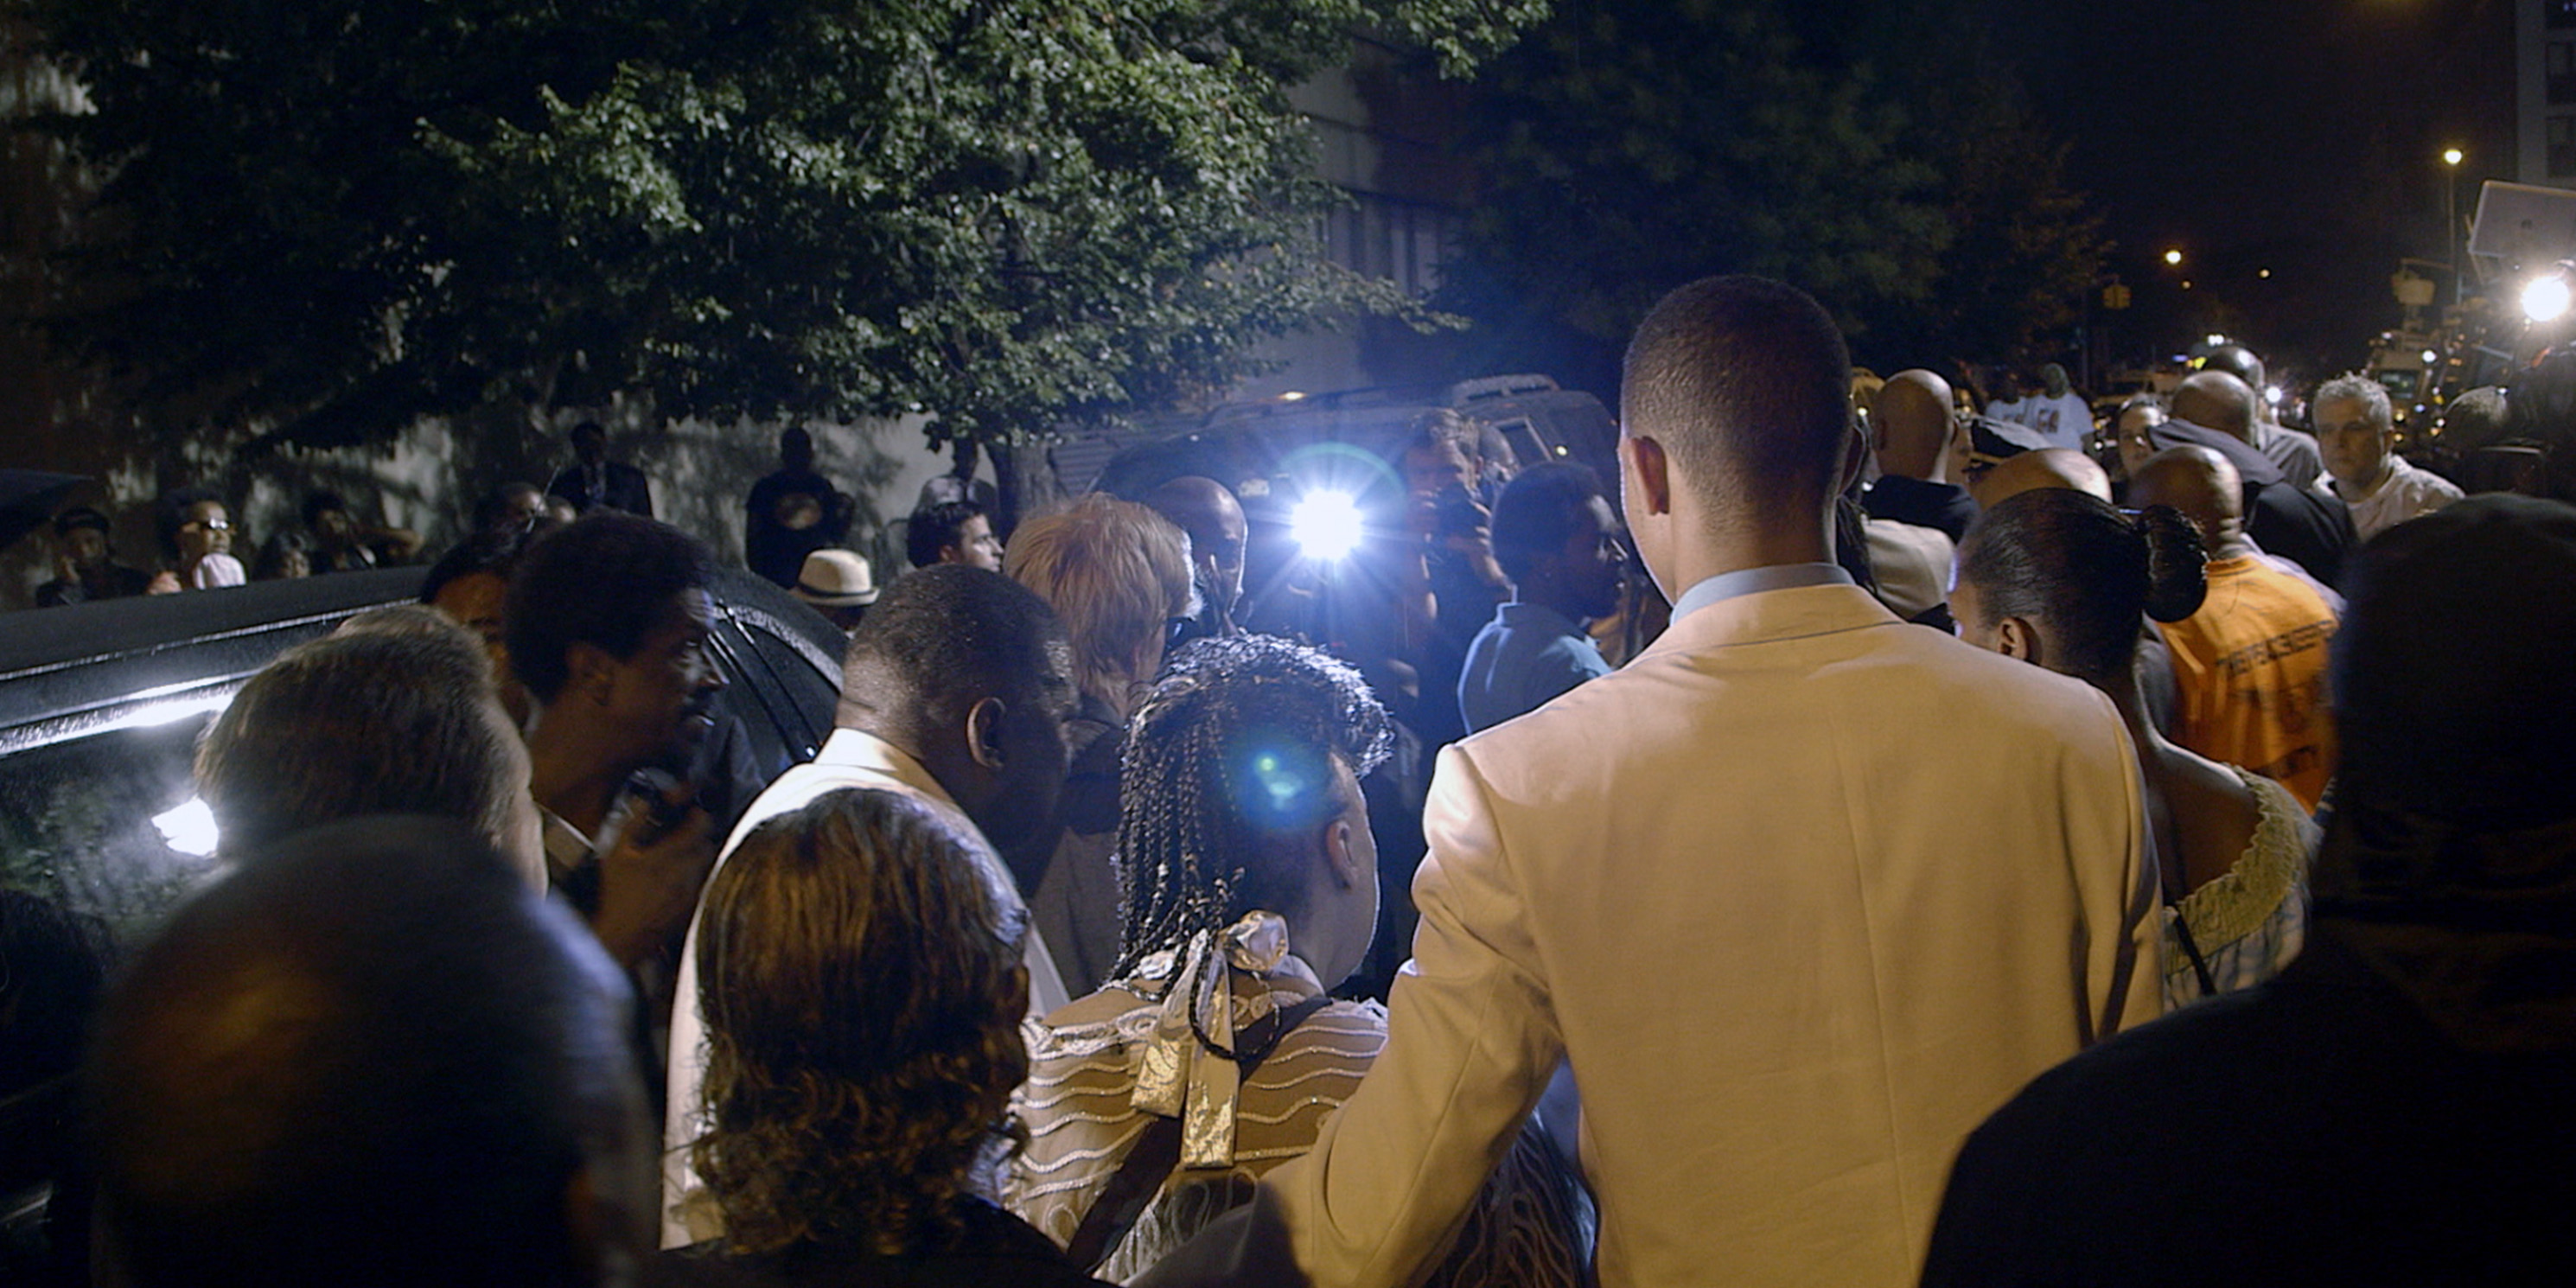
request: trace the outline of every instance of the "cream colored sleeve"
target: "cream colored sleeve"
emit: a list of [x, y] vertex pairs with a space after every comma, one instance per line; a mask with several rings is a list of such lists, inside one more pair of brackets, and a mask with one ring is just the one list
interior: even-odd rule
[[1310, 1282], [1353, 1287], [1410, 1284], [1443, 1254], [1488, 1174], [1508, 1150], [1562, 1056], [1562, 1041], [1525, 919], [1524, 897], [1487, 801], [1486, 787], [1469, 757], [1456, 746], [1442, 751], [1424, 818], [1429, 851], [1413, 885], [1421, 917], [1412, 960], [1399, 975], [1391, 995], [1388, 1043], [1350, 1100], [1326, 1123], [1311, 1154], [1271, 1173], [1262, 1183], [1269, 1206], [1284, 1218], [1299, 1269]]

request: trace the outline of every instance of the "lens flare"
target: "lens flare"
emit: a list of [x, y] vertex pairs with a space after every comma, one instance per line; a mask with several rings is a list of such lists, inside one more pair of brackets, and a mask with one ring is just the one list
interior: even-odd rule
[[1317, 491], [1306, 495], [1296, 503], [1290, 514], [1290, 535], [1306, 557], [1326, 562], [1337, 561], [1350, 555], [1361, 543], [1363, 532], [1362, 515], [1355, 501], [1347, 494], [1333, 491]]
[[2576, 298], [2572, 297], [2569, 283], [2562, 274], [2552, 274], [2531, 280], [2522, 291], [2520, 303], [2526, 318], [2535, 323], [2551, 322], [2565, 315]]

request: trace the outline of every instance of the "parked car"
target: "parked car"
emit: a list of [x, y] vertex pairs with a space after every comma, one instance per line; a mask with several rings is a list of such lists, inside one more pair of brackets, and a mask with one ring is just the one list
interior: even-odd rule
[[[22, 916], [35, 902], [68, 914], [112, 961], [138, 943], [171, 907], [216, 872], [212, 817], [192, 793], [191, 770], [198, 737], [250, 677], [286, 648], [324, 634], [358, 611], [415, 600], [425, 572], [407, 568], [258, 583], [237, 588], [27, 611], [0, 616], [0, 893]], [[753, 769], [768, 777], [812, 755], [833, 727], [844, 635], [809, 607], [747, 571], [726, 568], [716, 575], [713, 651], [730, 684], [717, 699]], [[73, 1112], [67, 1079], [31, 1086], [0, 1084], [0, 1282], [44, 1281], [37, 1260], [45, 1204]], [[45, 1020], [15, 1010], [19, 997], [0, 997], [0, 1049]]]

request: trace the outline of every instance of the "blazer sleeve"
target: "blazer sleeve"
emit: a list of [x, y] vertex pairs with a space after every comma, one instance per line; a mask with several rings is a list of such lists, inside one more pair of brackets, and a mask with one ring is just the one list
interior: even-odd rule
[[1518, 883], [1483, 780], [1463, 748], [1442, 751], [1424, 818], [1429, 851], [1413, 885], [1421, 916], [1412, 961], [1399, 973], [1390, 998], [1389, 1041], [1355, 1094], [1325, 1126], [1311, 1154], [1273, 1172], [1261, 1183], [1285, 1224], [1299, 1272], [1314, 1284], [1396, 1285], [1414, 1282], [1445, 1251], [1485, 1179], [1509, 1148], [1564, 1053], [1524, 910], [1526, 893]]
[[2075, 817], [2106, 821], [2113, 830], [2100, 849], [2079, 845], [2076, 854], [2116, 852], [2122, 857], [2117, 865], [2086, 864], [2078, 882], [2086, 887], [2087, 921], [2114, 931], [2092, 936], [2086, 950], [2086, 992], [2089, 1003], [2082, 1040], [2086, 1046], [2158, 1017], [2163, 1013], [2161, 891], [2159, 863], [2145, 821], [2143, 784], [2134, 747], [2114, 708], [2110, 710], [2113, 762], [2099, 786], [2103, 798], [2097, 808], [2080, 811]]

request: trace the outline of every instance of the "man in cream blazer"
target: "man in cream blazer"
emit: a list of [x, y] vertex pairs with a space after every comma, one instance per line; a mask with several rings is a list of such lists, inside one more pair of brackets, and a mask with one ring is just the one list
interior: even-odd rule
[[1428, 811], [1414, 960], [1395, 984], [1387, 1049], [1307, 1157], [1271, 1173], [1253, 1206], [1161, 1266], [1145, 1283], [1202, 1282], [1247, 1268], [1328, 1285], [1402, 1285], [1430, 1263], [1559, 1062], [1569, 1057], [1583, 1104], [1584, 1164], [1600, 1199], [1602, 1284], [1912, 1284], [1953, 1154], [1967, 1133], [2035, 1074], [2156, 1011], [2153, 866], [2144, 850], [2137, 768], [2118, 716], [2094, 690], [1898, 620], [1832, 566], [1831, 503], [1861, 447], [1845, 410], [1845, 348], [1824, 311], [1792, 287], [1741, 276], [1695, 282], [1659, 303], [1629, 348], [1623, 403], [1623, 503], [1642, 560], [1677, 603], [1668, 633], [1621, 670], [1442, 753]]

